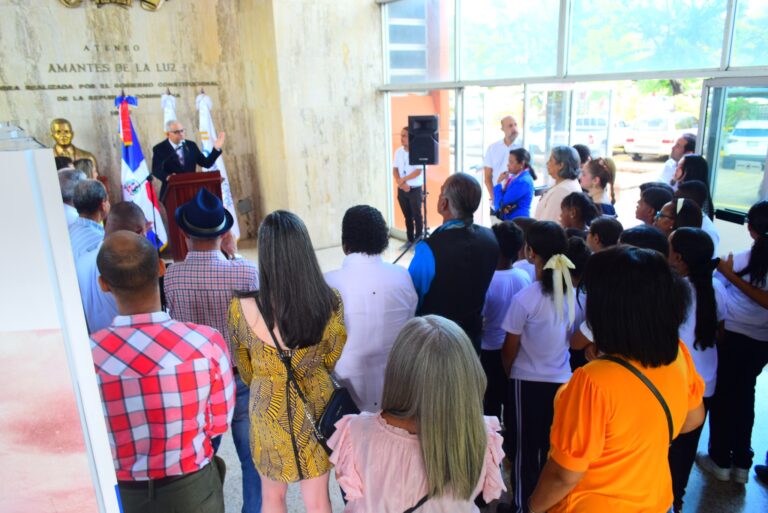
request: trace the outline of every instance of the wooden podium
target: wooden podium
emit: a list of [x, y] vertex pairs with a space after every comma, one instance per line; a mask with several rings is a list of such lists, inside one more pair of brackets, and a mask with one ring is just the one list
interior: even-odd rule
[[167, 180], [167, 187], [164, 203], [166, 208], [168, 223], [168, 235], [171, 246], [174, 261], [183, 261], [187, 253], [186, 238], [184, 232], [180, 230], [175, 221], [175, 212], [178, 207], [193, 199], [201, 188], [206, 188], [220, 199], [222, 198], [221, 185], [223, 180], [219, 171], [211, 171], [209, 172], [181, 173], [170, 176]]

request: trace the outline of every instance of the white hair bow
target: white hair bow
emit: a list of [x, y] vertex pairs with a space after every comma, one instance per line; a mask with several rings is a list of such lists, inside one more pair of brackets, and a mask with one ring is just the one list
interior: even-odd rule
[[676, 201], [676, 215], [679, 215], [684, 205], [684, 201], [682, 198], [678, 198]]
[[[561, 320], [562, 312], [565, 306], [564, 300], [568, 303], [568, 326], [572, 327], [575, 317], [575, 295], [570, 270], [576, 267], [564, 254], [555, 254], [545, 264], [544, 269], [549, 269], [553, 270], [553, 277], [554, 299], [556, 310], [557, 318]], [[566, 296], [564, 299], [563, 290], [563, 280], [565, 281], [566, 287]]]

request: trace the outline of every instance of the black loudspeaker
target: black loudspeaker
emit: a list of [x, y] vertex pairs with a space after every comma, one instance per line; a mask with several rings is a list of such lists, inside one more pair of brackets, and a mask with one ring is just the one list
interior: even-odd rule
[[409, 155], [409, 165], [435, 165], [439, 163], [439, 118], [436, 114], [426, 116], [408, 116], [408, 123]]

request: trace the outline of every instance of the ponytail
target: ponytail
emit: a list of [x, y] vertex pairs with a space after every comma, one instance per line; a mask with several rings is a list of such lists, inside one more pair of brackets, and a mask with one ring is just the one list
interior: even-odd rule
[[[568, 246], [567, 238], [565, 232], [561, 226], [556, 223], [549, 221], [536, 221], [526, 231], [526, 243], [536, 254], [540, 256], [544, 263], [548, 262], [553, 255], [566, 253]], [[547, 295], [552, 296], [554, 291], [553, 271], [545, 268], [542, 272], [541, 283], [543, 292]]]
[[713, 278], [712, 274], [716, 266], [717, 261], [711, 259], [714, 249], [714, 244], [708, 234], [701, 229], [686, 227], [674, 231], [670, 241], [672, 250], [679, 254], [688, 269], [688, 277], [695, 291], [696, 302], [695, 323], [695, 340], [693, 344], [694, 348], [701, 350], [714, 346], [718, 326], [717, 311], [714, 288], [712, 282]]
[[750, 280], [750, 284], [758, 288], [765, 288], [768, 272], [768, 201], [764, 200], [753, 205], [748, 212], [747, 216], [748, 220], [748, 226], [752, 232], [756, 235], [754, 243], [751, 249], [750, 257], [748, 265], [742, 270], [736, 273], [738, 276], [742, 277], [749, 274]]
[[591, 161], [587, 164], [590, 174], [594, 177], [598, 178], [600, 186], [603, 190], [610, 186], [610, 191], [611, 205], [615, 204], [615, 192], [614, 187], [616, 175], [616, 166], [614, 160], [610, 158], [601, 158], [603, 157]]

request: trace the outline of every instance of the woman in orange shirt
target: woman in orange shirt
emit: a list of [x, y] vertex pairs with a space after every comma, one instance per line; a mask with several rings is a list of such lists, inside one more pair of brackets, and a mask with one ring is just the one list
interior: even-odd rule
[[[595, 344], [601, 353], [619, 360], [598, 359], [575, 371], [571, 380], [560, 389], [556, 397], [549, 458], [529, 502], [530, 513], [549, 512], [666, 512], [674, 501], [667, 457], [669, 445], [673, 437], [697, 428], [704, 420], [703, 396], [704, 385], [685, 346], [678, 339], [678, 329], [684, 317], [689, 299], [685, 283], [673, 274], [666, 260], [659, 252], [624, 246], [617, 246], [591, 255], [582, 279], [586, 294], [586, 318], [593, 331]], [[634, 366], [657, 389], [670, 415], [650, 388], [621, 362]]]

